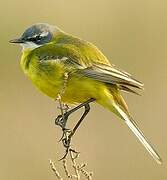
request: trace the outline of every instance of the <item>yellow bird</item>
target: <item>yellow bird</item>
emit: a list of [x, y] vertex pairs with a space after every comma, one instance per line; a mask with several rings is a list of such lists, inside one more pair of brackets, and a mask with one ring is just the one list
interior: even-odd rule
[[30, 27], [24, 32], [20, 38], [9, 41], [12, 43], [19, 43], [23, 48], [21, 62], [21, 67], [26, 75], [30, 78], [35, 85], [39, 89], [45, 94], [54, 99], [56, 99], [60, 93], [62, 102], [69, 104], [75, 104], [82, 103], [65, 114], [66, 120], [70, 114], [81, 107], [85, 106], [85, 111], [79, 122], [73, 130], [73, 134], [90, 109], [89, 103], [94, 101], [116, 114], [119, 118], [123, 120], [144, 146], [150, 154], [158, 163], [162, 162], [160, 157], [144, 136], [142, 132], [134, 121], [122, 96], [121, 91], [136, 93], [132, 88], [138, 88], [142, 90], [143, 84], [135, 79], [128, 73], [119, 69], [110, 63], [109, 61], [97, 47], [86, 41], [68, 34], [59, 29], [58, 27], [43, 23], [39, 23]]

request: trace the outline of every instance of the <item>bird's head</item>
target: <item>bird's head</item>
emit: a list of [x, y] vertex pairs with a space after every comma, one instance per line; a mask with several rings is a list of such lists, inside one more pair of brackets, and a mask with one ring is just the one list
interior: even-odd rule
[[24, 49], [34, 49], [47, 43], [51, 42], [53, 38], [55, 32], [60, 30], [55, 26], [54, 26], [47, 24], [43, 23], [40, 23], [33, 25], [25, 30], [21, 37], [10, 41], [10, 43], [16, 43], [20, 44], [23, 48]]

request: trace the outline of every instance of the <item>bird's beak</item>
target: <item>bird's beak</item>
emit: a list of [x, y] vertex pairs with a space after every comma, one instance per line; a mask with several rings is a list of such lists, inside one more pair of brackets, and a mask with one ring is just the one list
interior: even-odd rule
[[17, 38], [19, 39], [15, 39], [8, 41], [11, 43], [26, 43], [24, 42], [26, 41], [21, 38]]

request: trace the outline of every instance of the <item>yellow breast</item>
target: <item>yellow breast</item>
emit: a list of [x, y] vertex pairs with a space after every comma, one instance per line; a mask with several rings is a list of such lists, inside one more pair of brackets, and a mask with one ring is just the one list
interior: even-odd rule
[[50, 97], [55, 99], [57, 96], [63, 85], [62, 77], [63, 75], [61, 67], [57, 64], [48, 67], [48, 65], [42, 64], [40, 63], [39, 59], [36, 59], [39, 57], [34, 56], [30, 56], [31, 51], [29, 50], [27, 50], [23, 52], [23, 53], [20, 64], [23, 71], [31, 80], [35, 86], [45, 94]]

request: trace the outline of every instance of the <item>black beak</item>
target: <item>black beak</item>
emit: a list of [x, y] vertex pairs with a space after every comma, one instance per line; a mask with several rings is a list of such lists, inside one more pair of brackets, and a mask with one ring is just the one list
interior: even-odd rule
[[8, 41], [11, 43], [25, 43], [25, 40], [24, 40], [20, 38], [16, 39], [15, 39]]

